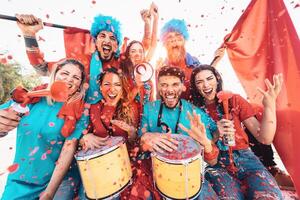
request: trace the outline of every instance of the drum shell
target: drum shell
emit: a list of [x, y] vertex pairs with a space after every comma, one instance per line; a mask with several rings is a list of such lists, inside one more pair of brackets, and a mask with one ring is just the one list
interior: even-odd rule
[[[177, 163], [171, 163], [168, 161], [155, 156], [152, 157], [154, 178], [156, 186], [161, 193], [166, 197], [173, 199], [182, 199], [191, 198], [198, 194], [200, 190], [202, 182], [201, 183], [202, 162], [200, 154], [199, 156], [189, 159], [181, 161], [181, 163], [175, 162]], [[186, 180], [188, 185], [187, 184], [188, 191], [187, 189], [188, 194], [186, 194]]]
[[121, 145], [107, 153], [91, 158], [91, 156], [87, 157], [87, 159], [77, 159], [78, 166], [85, 191], [86, 195], [89, 199], [103, 199], [115, 195], [124, 189], [128, 185], [130, 181], [132, 176], [132, 172], [126, 144], [122, 143]]

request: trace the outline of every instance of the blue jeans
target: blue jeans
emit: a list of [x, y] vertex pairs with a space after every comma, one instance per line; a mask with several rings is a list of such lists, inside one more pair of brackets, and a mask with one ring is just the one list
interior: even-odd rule
[[239, 150], [233, 151], [233, 159], [238, 171], [232, 176], [228, 174], [226, 168], [229, 164], [229, 156], [227, 151], [220, 151], [218, 162], [218, 164], [213, 167], [210, 167], [207, 169], [206, 178], [212, 184], [213, 188], [220, 197], [222, 199], [277, 199], [283, 199], [282, 194], [275, 180], [271, 174], [267, 170], [260, 161], [249, 148], [243, 150]]
[[78, 190], [80, 182], [80, 176], [77, 165], [74, 160], [73, 161], [70, 168], [64, 178], [57, 191], [56, 192], [54, 197], [53, 200], [69, 200], [74, 199], [78, 192]]
[[199, 196], [195, 199], [200, 200], [215, 200], [219, 199], [218, 196], [213, 189], [210, 183], [205, 179], [204, 178], [204, 182], [202, 184], [201, 190]]

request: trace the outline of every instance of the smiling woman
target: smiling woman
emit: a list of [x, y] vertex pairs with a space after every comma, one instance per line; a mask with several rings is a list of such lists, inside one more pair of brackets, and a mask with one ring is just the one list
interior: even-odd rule
[[[25, 115], [20, 119], [14, 111], [4, 110], [14, 102], [10, 101], [0, 106], [0, 124], [3, 125], [6, 121], [14, 119], [17, 124], [17, 134], [16, 151], [14, 163], [19, 165], [18, 170], [13, 173], [9, 174], [2, 199], [47, 199], [51, 198], [58, 199], [71, 199], [74, 194], [74, 190], [78, 181], [78, 175], [75, 170], [70, 170], [67, 176], [66, 175], [72, 162], [77, 145], [77, 140], [82, 135], [83, 127], [79, 121], [81, 116], [83, 107], [82, 96], [84, 75], [83, 71], [84, 67], [80, 62], [71, 59], [67, 59], [57, 65], [53, 70], [51, 75], [52, 79], [49, 84], [50, 86], [55, 81], [59, 80], [68, 84], [70, 89], [68, 103], [55, 102], [53, 99], [49, 99], [50, 103], [48, 103], [45, 97], [30, 99], [29, 110], [29, 114]], [[5, 117], [13, 116], [14, 118], [3, 121]], [[70, 178], [75, 181], [72, 186], [69, 182]]]

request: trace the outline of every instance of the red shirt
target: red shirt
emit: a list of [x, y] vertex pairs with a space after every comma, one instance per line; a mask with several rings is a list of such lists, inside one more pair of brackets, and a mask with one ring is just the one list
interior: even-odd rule
[[[251, 105], [243, 98], [239, 95], [235, 94], [229, 101], [230, 119], [232, 119], [234, 124], [234, 127], [236, 131], [235, 134], [235, 138], [236, 146], [233, 147], [233, 150], [238, 150], [245, 149], [249, 147], [249, 143], [247, 134], [245, 132], [243, 127], [241, 123], [250, 117], [255, 116], [255, 113]], [[221, 119], [219, 113], [216, 108], [216, 104], [209, 104], [211, 105], [206, 105], [207, 112], [215, 121], [219, 121]]]
[[[121, 136], [125, 138], [127, 141], [128, 137], [128, 133], [117, 126], [111, 124], [111, 121], [114, 117], [116, 111], [116, 107], [114, 106], [105, 105], [102, 101], [97, 102], [99, 103], [93, 104], [91, 105], [90, 110], [90, 130], [92, 130], [93, 134], [94, 134], [101, 137], [105, 137], [109, 135], [111, 130], [112, 137], [113, 136]], [[136, 103], [132, 103], [130, 108], [133, 113], [133, 126], [137, 127], [138, 123], [139, 116], [137, 104]]]

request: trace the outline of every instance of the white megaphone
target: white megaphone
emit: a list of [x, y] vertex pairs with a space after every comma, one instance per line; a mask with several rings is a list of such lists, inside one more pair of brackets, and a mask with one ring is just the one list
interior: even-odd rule
[[137, 64], [134, 69], [134, 76], [136, 80], [138, 75], [139, 77], [140, 75], [140, 79], [142, 82], [146, 82], [149, 81], [152, 77], [154, 72], [153, 68], [151, 64], [147, 62], [142, 62], [144, 63]]

